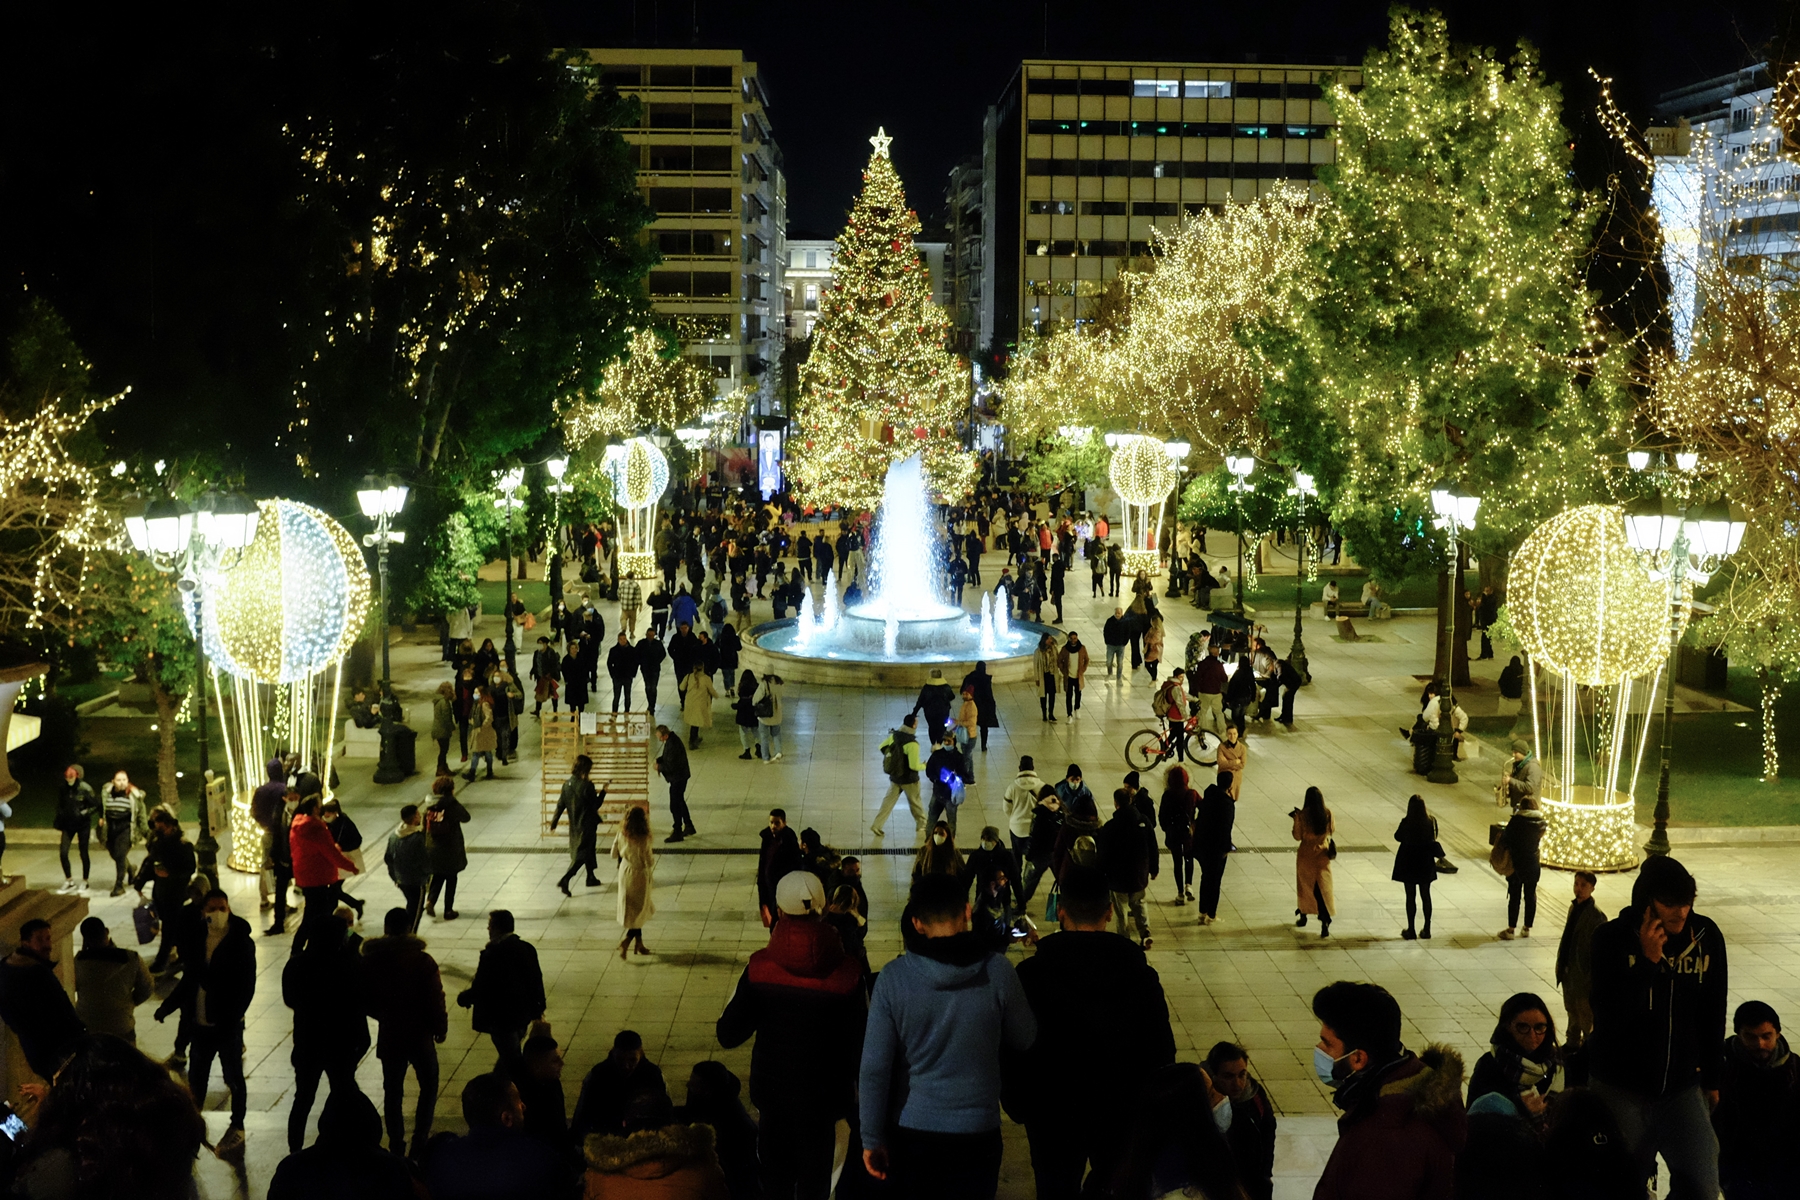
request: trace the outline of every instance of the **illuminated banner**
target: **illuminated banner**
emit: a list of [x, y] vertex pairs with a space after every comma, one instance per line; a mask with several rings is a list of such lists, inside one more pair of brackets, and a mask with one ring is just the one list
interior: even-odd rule
[[760, 494], [766, 500], [781, 489], [781, 433], [776, 430], [761, 430], [758, 434], [758, 486]]

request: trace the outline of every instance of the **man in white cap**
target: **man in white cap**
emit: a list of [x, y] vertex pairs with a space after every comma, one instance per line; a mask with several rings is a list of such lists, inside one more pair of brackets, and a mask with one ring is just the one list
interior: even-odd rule
[[[782, 917], [772, 925], [768, 946], [754, 953], [715, 1029], [720, 1044], [729, 1050], [756, 1036], [751, 1062], [750, 1095], [760, 1114], [758, 1149], [763, 1193], [770, 1200], [808, 1200], [829, 1195], [837, 1120], [855, 1120], [855, 1092], [866, 1012], [859, 962], [845, 953], [836, 931], [822, 921], [826, 898], [819, 878], [808, 870], [788, 872], [777, 884], [776, 901]], [[850, 1161], [856, 1161], [859, 1148], [853, 1143]]]

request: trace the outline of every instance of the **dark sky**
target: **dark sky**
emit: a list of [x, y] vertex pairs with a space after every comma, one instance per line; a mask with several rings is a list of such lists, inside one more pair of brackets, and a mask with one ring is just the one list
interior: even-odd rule
[[[856, 187], [877, 124], [895, 137], [893, 154], [913, 205], [928, 222], [940, 212], [946, 173], [957, 160], [979, 153], [982, 115], [1024, 57], [1181, 61], [1333, 63], [1341, 55], [1353, 63], [1385, 38], [1388, 4], [1369, 0], [1259, 0], [1164, 2], [1145, 0], [928, 0], [904, 5], [845, 0], [545, 0], [558, 36], [589, 45], [741, 47], [758, 64], [771, 99], [771, 121], [786, 161], [791, 236], [837, 234]], [[1604, 174], [1603, 146], [1591, 114], [1596, 90], [1586, 73], [1590, 66], [1616, 79], [1615, 93], [1641, 119], [1657, 92], [1757, 61], [1772, 45], [1794, 47], [1800, 8], [1794, 0], [1455, 0], [1443, 6], [1455, 40], [1509, 49], [1522, 37], [1537, 45], [1550, 76], [1564, 83], [1565, 122], [1590, 154], [1581, 156], [1585, 174]]]

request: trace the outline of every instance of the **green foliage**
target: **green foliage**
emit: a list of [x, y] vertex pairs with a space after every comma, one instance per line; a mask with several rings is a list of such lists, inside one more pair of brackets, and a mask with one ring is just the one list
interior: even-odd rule
[[197, 667], [195, 643], [181, 611], [182, 597], [173, 575], [158, 571], [140, 555], [109, 552], [91, 558], [78, 630], [70, 643], [78, 641], [101, 659], [128, 667], [136, 680], [161, 687], [175, 694], [184, 694], [192, 688]]
[[1107, 484], [1110, 453], [1102, 437], [1092, 433], [1080, 442], [1072, 442], [1058, 434], [1050, 434], [1037, 442], [1029, 453], [1022, 478], [1026, 486], [1035, 491], [1059, 491], [1066, 487], [1085, 489], [1099, 488]]
[[467, 516], [462, 512], [451, 512], [424, 540], [424, 568], [405, 593], [405, 607], [419, 613], [442, 614], [454, 608], [471, 606], [478, 597], [476, 575], [484, 561]]
[[1428, 490], [1448, 478], [1483, 496], [1478, 543], [1502, 548], [1565, 505], [1608, 495], [1605, 452], [1621, 433], [1626, 397], [1620, 360], [1603, 343], [1583, 275], [1599, 202], [1569, 183], [1569, 135], [1560, 122], [1561, 94], [1539, 72], [1535, 52], [1523, 43], [1507, 62], [1484, 49], [1453, 45], [1442, 17], [1395, 9], [1388, 48], [1367, 55], [1359, 90], [1338, 82], [1327, 93], [1339, 125], [1337, 163], [1320, 172], [1327, 200], [1311, 253], [1316, 294], [1264, 323], [1254, 336], [1275, 366], [1262, 410], [1284, 460], [1311, 472], [1356, 558], [1390, 580], [1428, 567], [1416, 518], [1429, 510]]
[[[1271, 473], [1254, 473], [1248, 478], [1249, 488], [1238, 493], [1229, 489], [1233, 477], [1223, 466], [1192, 480], [1183, 491], [1178, 509], [1179, 520], [1183, 523], [1222, 529], [1236, 529], [1241, 516], [1246, 532], [1270, 533], [1278, 529], [1294, 530], [1300, 525], [1301, 513], [1298, 497], [1287, 494], [1287, 479]], [[1309, 523], [1320, 515], [1317, 506], [1309, 503], [1307, 516]]]

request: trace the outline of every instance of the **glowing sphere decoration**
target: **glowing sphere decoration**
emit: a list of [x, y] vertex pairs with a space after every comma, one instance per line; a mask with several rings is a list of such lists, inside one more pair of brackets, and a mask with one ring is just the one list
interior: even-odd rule
[[669, 463], [662, 450], [646, 437], [632, 437], [621, 446], [608, 447], [601, 467], [612, 481], [616, 500], [626, 508], [635, 509], [647, 507], [657, 502], [667, 489], [670, 479]]
[[361, 548], [351, 534], [330, 516], [307, 505], [289, 500], [262, 500], [256, 535], [237, 562], [208, 582], [204, 633], [208, 655], [227, 673], [264, 684], [285, 684], [304, 680], [340, 659], [360, 635], [370, 604], [370, 579]]
[[1566, 673], [1583, 686], [1608, 686], [1658, 670], [1669, 652], [1670, 585], [1652, 578], [1626, 540], [1622, 511], [1618, 506], [1589, 505], [1568, 509], [1545, 522], [1527, 537], [1510, 562], [1507, 591], [1508, 610], [1523, 647], [1541, 667], [1554, 673]]
[[1140, 437], [1123, 442], [1114, 450], [1109, 467], [1109, 477], [1115, 492], [1127, 503], [1142, 506], [1159, 504], [1165, 500], [1178, 481], [1179, 472], [1161, 441], [1148, 437]]

